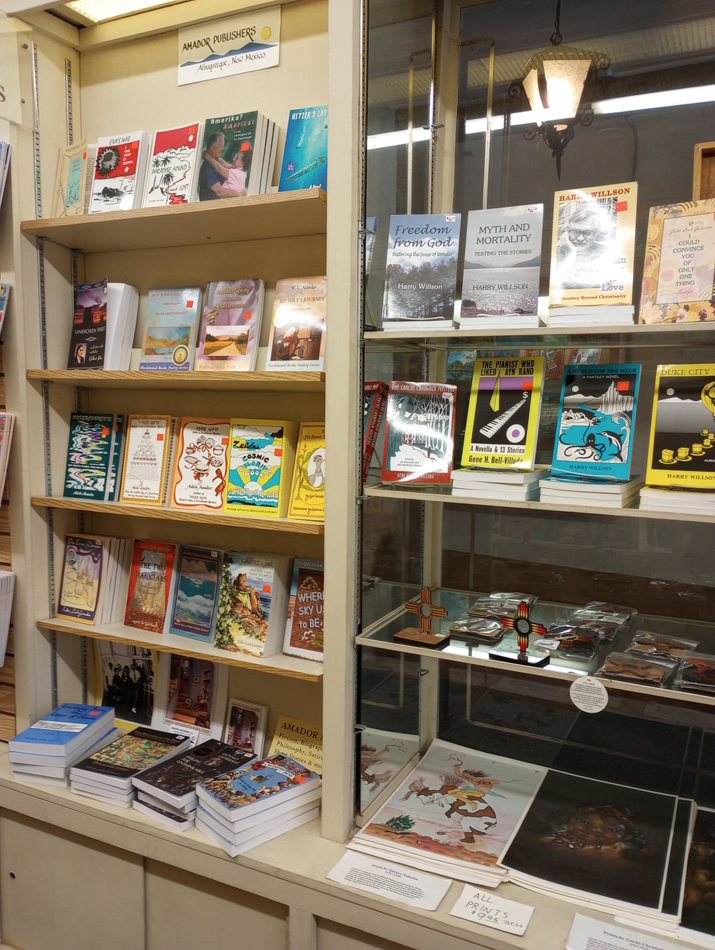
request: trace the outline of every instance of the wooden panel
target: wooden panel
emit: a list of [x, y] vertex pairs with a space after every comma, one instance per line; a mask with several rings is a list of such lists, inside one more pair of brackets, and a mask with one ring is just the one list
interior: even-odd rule
[[410, 947], [347, 927], [331, 921], [321, 919], [318, 923], [317, 934], [317, 950], [415, 950]]
[[14, 655], [6, 654], [4, 665], [0, 669], [0, 685], [9, 686], [14, 686], [15, 666]]
[[710, 198], [715, 198], [715, 142], [695, 144], [693, 184], [693, 200], [698, 200]]
[[317, 372], [235, 372], [213, 371], [168, 372], [131, 370], [117, 371], [37, 370], [28, 370], [27, 379], [34, 381], [48, 381], [63, 385], [105, 389], [165, 389], [172, 390], [282, 392], [325, 392], [325, 374]]
[[15, 691], [14, 686], [0, 685], [0, 713], [14, 715], [15, 709]]
[[0, 741], [8, 741], [14, 737], [16, 733], [16, 724], [14, 715], [0, 714]]

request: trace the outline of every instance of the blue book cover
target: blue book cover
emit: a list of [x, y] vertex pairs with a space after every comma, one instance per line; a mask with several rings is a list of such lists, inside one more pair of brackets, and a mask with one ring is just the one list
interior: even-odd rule
[[268, 799], [275, 801], [285, 798], [288, 793], [318, 781], [318, 775], [288, 756], [277, 754], [232, 771], [200, 784], [198, 788], [203, 791], [206, 797], [231, 812], [236, 813], [250, 805]]
[[54, 710], [48, 715], [14, 737], [9, 744], [10, 751], [21, 751], [18, 746], [46, 747], [46, 754], [63, 754], [89, 727], [97, 727], [98, 721], [102, 723], [102, 731], [109, 731], [114, 720], [114, 708], [81, 704], [65, 703]]
[[147, 300], [146, 327], [143, 340], [140, 370], [149, 371], [188, 371], [192, 368], [196, 342], [198, 323], [201, 310], [201, 291], [199, 287], [179, 287], [175, 288], [150, 289]]
[[278, 190], [282, 192], [313, 187], [319, 187], [327, 191], [328, 133], [328, 106], [322, 106], [290, 110], [282, 168]]
[[107, 483], [110, 464], [114, 416], [110, 414], [98, 414], [72, 413], [70, 424], [64, 492], [64, 497], [81, 498], [102, 501], [107, 497]]
[[572, 364], [565, 367], [552, 467], [552, 474], [618, 480], [626, 481], [630, 478], [634, 430], [641, 370], [640, 364], [616, 364], [604, 365]]
[[176, 571], [176, 584], [172, 607], [171, 633], [190, 637], [208, 642], [212, 640], [214, 632], [214, 622], [218, 599], [221, 559], [220, 551], [190, 546], [181, 546]]

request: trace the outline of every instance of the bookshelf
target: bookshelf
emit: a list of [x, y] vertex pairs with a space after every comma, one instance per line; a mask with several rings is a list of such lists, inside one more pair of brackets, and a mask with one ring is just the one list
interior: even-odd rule
[[184, 373], [130, 370], [118, 371], [28, 370], [26, 375], [30, 382], [41, 383], [45, 382], [63, 386], [110, 390], [164, 390], [226, 392], [258, 392], [323, 393], [325, 389], [325, 373], [311, 372], [267, 372], [261, 371], [241, 373], [221, 371], [193, 371]]

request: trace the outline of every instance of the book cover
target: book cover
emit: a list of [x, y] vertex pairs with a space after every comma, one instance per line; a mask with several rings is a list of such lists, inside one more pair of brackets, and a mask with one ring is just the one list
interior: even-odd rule
[[102, 597], [107, 553], [107, 538], [76, 534], [66, 536], [64, 551], [62, 576], [56, 612], [57, 616], [89, 624], [94, 624], [98, 614], [100, 601]]
[[78, 286], [74, 290], [74, 313], [67, 367], [69, 369], [102, 369], [104, 365], [107, 330], [107, 281], [103, 280], [96, 283]]
[[102, 749], [77, 764], [73, 769], [99, 776], [108, 776], [123, 779], [128, 778], [155, 764], [181, 746], [185, 738], [144, 726], [139, 726]]
[[52, 218], [66, 217], [84, 214], [85, 183], [86, 179], [85, 168], [88, 157], [86, 139], [80, 142], [60, 149], [53, 196], [52, 213]]
[[198, 177], [198, 199], [202, 201], [244, 196], [249, 193], [256, 193], [254, 189], [249, 192], [252, 176], [260, 174], [260, 155], [256, 155], [256, 151], [261, 149], [260, 135], [264, 119], [256, 111], [209, 119], [205, 121], [201, 164]]
[[121, 494], [122, 503], [162, 506], [171, 438], [171, 416], [149, 416], [129, 415], [128, 421]]
[[137, 131], [122, 135], [98, 139], [97, 152], [91, 189], [89, 212], [94, 213], [123, 210], [131, 210], [139, 204], [140, 193], [146, 158], [145, 132]]
[[392, 381], [389, 388], [382, 476], [384, 482], [408, 481], [414, 484], [449, 484], [451, 480], [454, 446], [456, 386], [449, 384]]
[[191, 371], [193, 361], [201, 302], [201, 291], [199, 287], [179, 287], [175, 288], [151, 289], [148, 293], [145, 331], [143, 336], [140, 370], [157, 371]]
[[326, 464], [326, 436], [324, 423], [301, 423], [296, 450], [288, 517], [296, 520], [325, 521]]
[[122, 728], [151, 724], [155, 698], [156, 657], [150, 649], [129, 643], [97, 639], [96, 671], [98, 684], [97, 695], [101, 697], [102, 704], [113, 708], [117, 717], [117, 725]]
[[181, 418], [179, 427], [175, 466], [170, 502], [170, 507], [207, 511], [222, 511], [225, 499], [227, 463], [230, 435], [230, 425], [228, 421], [197, 418]]
[[255, 369], [259, 344], [264, 297], [264, 285], [261, 279], [241, 279], [230, 281], [218, 281], [209, 283], [201, 321], [200, 338], [196, 362], [196, 370], [251, 371]]
[[229, 711], [226, 724], [224, 740], [231, 747], [260, 757], [263, 753], [263, 749], [268, 711], [268, 707], [232, 698], [229, 703]]
[[284, 278], [277, 281], [270, 332], [266, 369], [282, 371], [323, 371], [325, 367], [327, 278], [323, 276]]
[[161, 655], [159, 666], [159, 690], [152, 724], [154, 728], [165, 728], [176, 733], [190, 736], [194, 741], [208, 737], [221, 738], [227, 690], [227, 667], [193, 656], [172, 654]]
[[215, 739], [209, 739], [203, 743], [144, 771], [138, 778], [137, 786], [151, 793], [159, 793], [179, 798], [193, 793], [197, 784], [234, 769], [240, 768], [255, 759], [255, 754], [246, 752]]
[[291, 424], [283, 422], [263, 422], [232, 419], [228, 482], [226, 500], [226, 511], [268, 517], [279, 517], [283, 514], [289, 489], [290, 466], [286, 464], [286, 456], [294, 429]]
[[216, 627], [215, 645], [226, 650], [257, 656], [264, 656], [278, 579], [275, 560], [269, 555], [245, 554], [229, 551], [224, 553]]
[[640, 364], [569, 365], [565, 367], [552, 467], [553, 474], [586, 476], [627, 480], [630, 476], [633, 441], [641, 368]]
[[221, 553], [215, 550], [182, 545], [179, 550], [176, 569], [177, 573], [172, 609], [171, 632], [210, 642], [213, 636], [220, 575]]
[[328, 106], [299, 108], [290, 111], [278, 191], [282, 192], [317, 187], [327, 190], [328, 148]]
[[314, 660], [322, 660], [324, 645], [324, 562], [307, 558], [296, 558], [294, 562], [283, 650], [285, 654], [295, 655]]
[[654, 401], [651, 424], [646, 484], [684, 489], [712, 489], [715, 485], [715, 364], [664, 364], [657, 367]]
[[379, 433], [385, 414], [388, 390], [388, 386], [385, 382], [377, 381], [368, 381], [364, 382], [363, 397], [363, 481], [367, 480], [370, 468], [372, 462]]
[[555, 192], [549, 302], [551, 308], [613, 305], [631, 305], [632, 298], [637, 191], [637, 182]]
[[194, 177], [198, 162], [198, 152], [200, 129], [200, 123], [196, 122], [181, 128], [155, 131], [150, 149], [143, 203], [143, 207], [156, 207], [179, 204], [185, 204], [193, 200]]
[[465, 244], [460, 317], [462, 325], [471, 318], [506, 317], [538, 314], [538, 304], [543, 218], [543, 204], [469, 211]]
[[64, 755], [68, 747], [75, 745], [81, 734], [83, 740], [89, 728], [99, 735], [110, 729], [114, 720], [114, 710], [104, 705], [93, 706], [84, 704], [64, 703], [26, 729], [17, 734], [9, 743], [10, 752], [29, 750], [38, 754], [57, 756]]
[[116, 501], [118, 497], [121, 478], [121, 472], [126, 440], [126, 433], [127, 419], [124, 414], [114, 415], [114, 427], [112, 449], [108, 476], [106, 500], [111, 501]]
[[715, 315], [715, 198], [654, 207], [650, 209], [639, 315], [639, 323], [647, 324], [713, 321]]
[[199, 787], [199, 795], [210, 802], [215, 802], [232, 812], [244, 810], [247, 806], [270, 799], [277, 804], [289, 793], [309, 784], [317, 784], [319, 776], [287, 755], [279, 754], [252, 762], [246, 766], [202, 783]]
[[444, 215], [391, 215], [390, 220], [382, 314], [383, 326], [408, 329], [428, 327], [452, 327], [456, 289], [461, 215], [457, 214]]
[[72, 413], [70, 424], [64, 492], [64, 497], [83, 498], [102, 501], [107, 497], [107, 486], [112, 449], [112, 432], [114, 425], [114, 417], [110, 414]]
[[285, 754], [321, 776], [323, 772], [323, 734], [320, 725], [282, 715], [276, 726], [269, 750], [269, 755]]
[[134, 544], [125, 617], [124, 621], [126, 625], [159, 633], [163, 631], [173, 575], [176, 552], [175, 545], [156, 541], [136, 540]]
[[544, 375], [544, 357], [535, 356], [527, 358], [479, 359], [475, 360], [461, 464], [466, 467], [513, 468], [533, 469], [535, 460]]

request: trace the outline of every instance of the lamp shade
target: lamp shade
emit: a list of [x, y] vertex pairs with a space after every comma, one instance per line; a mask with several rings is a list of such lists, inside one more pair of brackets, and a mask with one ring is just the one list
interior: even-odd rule
[[558, 58], [554, 55], [553, 58], [534, 60], [522, 79], [522, 84], [537, 125], [541, 126], [547, 120], [558, 126], [558, 120], [568, 120], [576, 117], [591, 66], [591, 59]]

